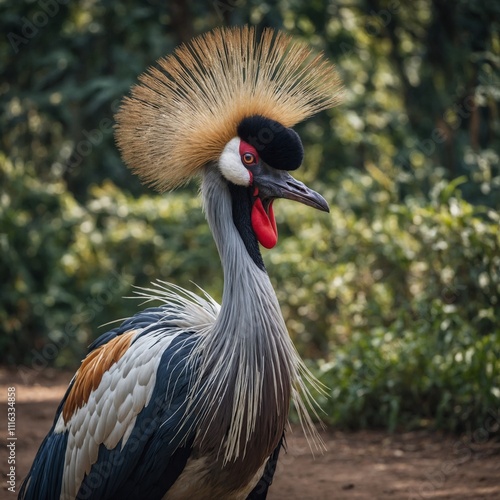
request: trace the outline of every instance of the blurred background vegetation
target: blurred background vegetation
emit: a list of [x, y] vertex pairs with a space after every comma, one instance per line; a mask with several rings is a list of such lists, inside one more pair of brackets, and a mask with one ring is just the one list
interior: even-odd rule
[[500, 3], [493, 1], [400, 0], [284, 1], [241, 0], [189, 1], [83, 0], [72, 2], [52, 0], [4, 1], [0, 2], [1, 117], [0, 182], [0, 362], [37, 370], [49, 365], [75, 368], [91, 340], [107, 330], [99, 325], [134, 314], [141, 304], [122, 298], [157, 278], [188, 286], [191, 279], [221, 299], [222, 275], [216, 251], [196, 197], [196, 186], [161, 196], [143, 188], [121, 163], [112, 134], [113, 115], [139, 74], [179, 43], [216, 26], [248, 24], [280, 28], [324, 51], [337, 65], [347, 89], [344, 104], [296, 127], [307, 151], [300, 177], [325, 195], [333, 207], [330, 216], [285, 201], [276, 205], [281, 242], [264, 256], [292, 336], [302, 354], [329, 389], [321, 401], [327, 422], [352, 427], [378, 426], [389, 428], [432, 426], [455, 431], [480, 425], [500, 411], [500, 161]]

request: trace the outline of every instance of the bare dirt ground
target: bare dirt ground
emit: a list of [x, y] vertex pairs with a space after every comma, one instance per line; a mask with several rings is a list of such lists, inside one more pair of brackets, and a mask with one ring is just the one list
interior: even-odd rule
[[[390, 434], [378, 431], [346, 432], [327, 430], [321, 433], [328, 450], [313, 458], [300, 429], [294, 427], [288, 437], [287, 453], [281, 455], [269, 500], [305, 500], [430, 499], [500, 499], [500, 445], [498, 441], [498, 429], [478, 429], [461, 437], [425, 432]], [[7, 387], [15, 387], [16, 401], [15, 444], [16, 492], [27, 472], [40, 444], [51, 425], [58, 403], [64, 392], [72, 374], [45, 370], [39, 374], [0, 369], [0, 469], [2, 480], [0, 487], [0, 499], [16, 498], [14, 494], [8, 491], [6, 474], [8, 469], [7, 426]]]

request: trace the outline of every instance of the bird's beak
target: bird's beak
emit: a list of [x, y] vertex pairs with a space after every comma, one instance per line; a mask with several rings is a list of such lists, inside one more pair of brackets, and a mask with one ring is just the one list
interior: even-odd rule
[[294, 200], [322, 211], [329, 212], [329, 205], [321, 195], [294, 178], [285, 170], [274, 169], [261, 162], [258, 169], [253, 169], [253, 197], [251, 217], [252, 227], [260, 244], [268, 249], [276, 246], [278, 235], [277, 227], [273, 209], [273, 201], [278, 198]]
[[293, 177], [285, 170], [281, 170], [266, 168], [264, 172], [261, 172], [253, 178], [255, 186], [259, 188], [259, 196], [264, 200], [272, 200], [278, 198], [290, 199], [325, 212], [329, 212], [329, 205], [321, 195]]

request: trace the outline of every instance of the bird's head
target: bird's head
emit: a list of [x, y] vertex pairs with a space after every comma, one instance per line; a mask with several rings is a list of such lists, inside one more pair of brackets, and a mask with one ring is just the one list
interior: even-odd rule
[[231, 139], [224, 148], [218, 163], [220, 171], [227, 181], [235, 186], [247, 188], [246, 199], [250, 205], [252, 228], [260, 244], [266, 248], [273, 248], [277, 241], [277, 228], [273, 210], [273, 201], [278, 198], [290, 199], [324, 211], [329, 211], [328, 205], [322, 196], [294, 178], [288, 171], [297, 169], [301, 165], [303, 158], [303, 147], [299, 136], [293, 129], [285, 127], [276, 121], [259, 115], [253, 115], [242, 120], [237, 127], [237, 136]]
[[227, 180], [233, 199], [240, 198], [245, 201], [255, 235], [263, 246], [269, 248], [276, 244], [277, 234], [272, 205], [275, 198], [288, 198], [328, 212], [328, 205], [322, 197], [291, 176], [288, 172], [299, 167], [303, 158], [303, 148], [299, 136], [290, 127], [319, 111], [333, 106], [340, 101], [341, 85], [334, 66], [321, 54], [316, 54], [306, 45], [280, 32], [266, 28], [259, 40], [253, 27], [215, 29], [181, 46], [140, 77], [140, 83], [132, 88], [131, 96], [125, 98], [117, 116], [117, 142], [126, 163], [147, 183], [162, 191], [174, 188], [186, 182], [210, 165], [218, 164], [220, 174]]

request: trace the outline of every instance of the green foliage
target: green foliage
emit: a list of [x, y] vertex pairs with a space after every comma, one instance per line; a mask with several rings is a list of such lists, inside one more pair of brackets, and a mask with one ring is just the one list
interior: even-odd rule
[[499, 212], [471, 205], [462, 199], [456, 184], [436, 180], [431, 199], [409, 197], [404, 205], [391, 201], [390, 194], [369, 175], [348, 171], [336, 177], [331, 216], [327, 219], [309, 210], [286, 205], [282, 225], [291, 233], [269, 257], [269, 271], [274, 281], [287, 323], [301, 352], [310, 358], [322, 358], [317, 368], [320, 379], [330, 389], [329, 398], [321, 401], [329, 422], [352, 427], [384, 426], [393, 429], [402, 423], [410, 426], [425, 425], [430, 422], [440, 427], [457, 430], [466, 423], [479, 424], [489, 410], [496, 411], [500, 390], [500, 256]]
[[25, 362], [30, 366], [41, 361], [35, 351], [41, 351], [50, 343], [49, 351], [42, 354], [48, 364], [55, 363], [59, 366], [72, 366], [83, 356], [90, 341], [106, 330], [100, 326], [110, 321], [128, 317], [139, 310], [139, 302], [124, 300], [123, 296], [132, 294], [132, 286], [148, 286], [152, 280], [163, 278], [187, 286], [190, 280], [202, 284], [216, 295], [222, 288], [222, 275], [216, 250], [196, 197], [179, 194], [163, 198], [144, 195], [136, 199], [127, 196], [111, 182], [92, 188], [86, 204], [79, 204], [61, 181], [55, 179], [48, 185], [33, 176], [33, 169], [18, 162], [15, 167], [5, 157], [2, 161], [2, 184], [6, 188], [1, 198], [2, 248], [1, 274], [9, 285], [0, 288], [0, 344], [3, 362]]
[[474, 2], [355, 0], [351, 2], [284, 0], [139, 2], [132, 0], [59, 3], [55, 0], [0, 1], [0, 17], [4, 35], [0, 50], [4, 78], [0, 84], [0, 277], [0, 361], [31, 366], [75, 366], [91, 340], [106, 330], [99, 325], [134, 314], [140, 304], [121, 298], [157, 278], [188, 286], [192, 280], [220, 299], [223, 278], [216, 251], [193, 190], [158, 197], [144, 188], [124, 167], [112, 139], [113, 114], [139, 74], [182, 41], [222, 23], [280, 27], [320, 49], [335, 61], [345, 84], [345, 104], [297, 126], [307, 152], [301, 179], [316, 186], [332, 204], [330, 216], [290, 203], [276, 203], [281, 242], [264, 256], [288, 325], [301, 354], [309, 360], [331, 393], [322, 403], [328, 422], [350, 426], [417, 426], [432, 423], [446, 430], [478, 423], [490, 411], [498, 412], [499, 389], [500, 150], [499, 3], [485, 0]]

